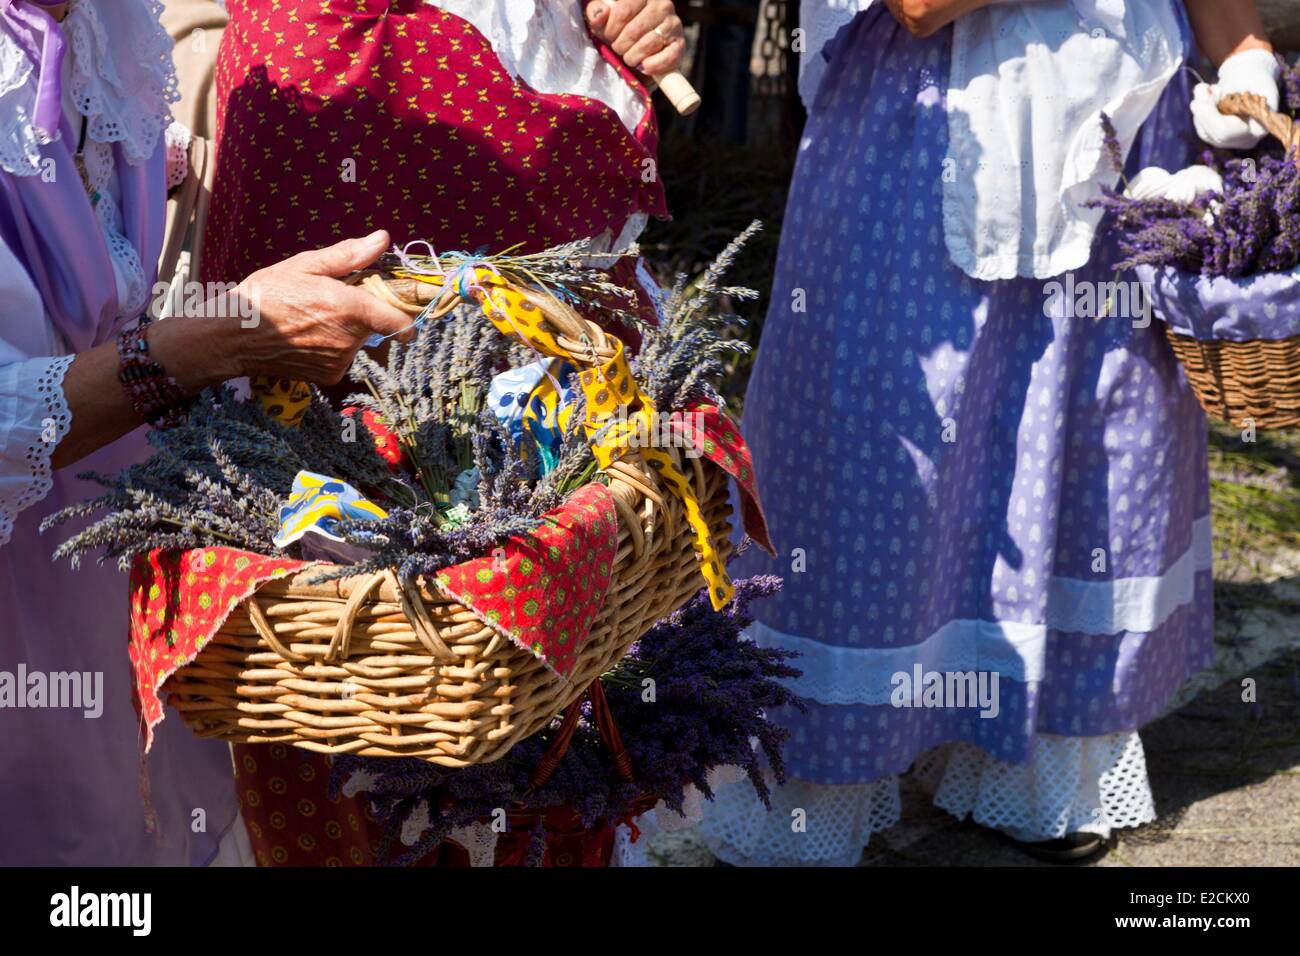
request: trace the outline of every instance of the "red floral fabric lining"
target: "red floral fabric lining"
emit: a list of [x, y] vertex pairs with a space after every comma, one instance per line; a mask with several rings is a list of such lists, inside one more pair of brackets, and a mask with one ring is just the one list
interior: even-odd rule
[[[478, 618], [542, 660], [560, 678], [568, 677], [577, 663], [582, 646], [608, 592], [618, 540], [616, 514], [609, 490], [601, 484], [588, 484], [542, 518], [536, 531], [511, 538], [494, 554], [446, 569], [437, 576], [436, 587], [471, 610]], [[135, 680], [137, 709], [144, 725], [146, 753], [152, 743], [153, 729], [163, 716], [161, 695], [166, 679], [196, 658], [238, 603], [267, 581], [312, 567], [300, 561], [272, 559], [230, 548], [206, 548], [182, 552], [157, 550], [134, 562], [131, 578], [131, 659]]]

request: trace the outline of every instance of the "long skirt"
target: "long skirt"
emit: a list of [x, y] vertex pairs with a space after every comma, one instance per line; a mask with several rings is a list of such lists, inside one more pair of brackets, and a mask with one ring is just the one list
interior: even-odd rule
[[[1145, 822], [1154, 815], [1137, 728], [1157, 716], [1176, 688], [1213, 660], [1206, 421], [1156, 323], [1077, 315], [1077, 290], [1114, 281], [1115, 253], [1102, 235], [1087, 266], [1061, 281], [1065, 295], [1044, 280], [976, 281], [953, 266], [944, 247], [942, 181], [948, 138], [946, 99], [952, 30], [914, 39], [880, 8], [857, 16], [828, 49], [829, 65], [810, 114], [788, 203], [771, 304], [743, 415], [779, 558], [746, 552], [741, 573], [777, 573], [787, 584], [762, 610], [752, 635], [760, 644], [798, 651], [806, 708], [772, 715], [792, 732], [787, 757], [790, 780], [765, 813], [746, 783], [726, 789], [705, 819], [705, 834], [720, 856], [735, 863], [853, 863], [872, 832], [898, 820], [897, 776], [924, 756], [936, 778], [938, 804], [1029, 840]], [[1129, 164], [1182, 168], [1189, 153], [1186, 82], [1177, 81], [1146, 124]], [[805, 829], [790, 826], [795, 810], [806, 813]]]

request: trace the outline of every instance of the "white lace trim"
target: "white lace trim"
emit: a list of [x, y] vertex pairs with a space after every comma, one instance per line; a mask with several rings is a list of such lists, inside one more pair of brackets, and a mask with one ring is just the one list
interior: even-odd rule
[[[1113, 829], [1138, 826], [1156, 819], [1141, 742], [1136, 731], [1089, 738], [1037, 735], [1029, 763], [1021, 766], [998, 760], [965, 743], [941, 746], [917, 760], [913, 773], [924, 788], [935, 790], [934, 804], [960, 818], [971, 816], [977, 822], [1029, 843], [1054, 839], [1071, 832], [1092, 832], [1107, 837]], [[746, 781], [719, 789], [699, 831], [711, 852], [721, 860], [739, 866], [854, 866], [873, 834], [898, 823], [902, 811], [896, 774], [866, 784], [826, 785], [795, 781], [773, 789], [772, 811], [765, 810]], [[806, 814], [807, 830], [800, 834], [791, 827], [797, 810]]]
[[169, 191], [183, 183], [189, 174], [190, 166], [188, 154], [192, 139], [192, 133], [186, 126], [178, 121], [173, 121], [167, 128], [165, 132], [166, 158], [166, 189]]
[[576, 2], [536, 3], [531, 0], [425, 0], [469, 22], [490, 41], [500, 61], [512, 78], [520, 78], [536, 91], [553, 94], [577, 94], [601, 101], [613, 109], [629, 132], [634, 132], [648, 112], [645, 100], [605, 61], [591, 40], [583, 19], [582, 5]]
[[475, 822], [449, 831], [448, 838], [466, 850], [471, 867], [494, 867], [499, 833], [488, 823]]
[[[163, 5], [155, 0], [74, 0], [60, 27], [65, 35], [71, 97], [79, 113], [88, 119], [87, 139], [99, 143], [121, 143], [130, 163], [144, 162], [151, 156], [171, 118], [168, 105], [180, 98], [171, 53], [173, 43], [159, 21]], [[40, 144], [33, 126], [32, 107], [35, 97], [34, 67], [21, 47], [7, 31], [0, 30], [0, 168], [16, 175], [35, 175], [40, 172]]]
[[857, 864], [872, 835], [893, 825], [900, 819], [901, 809], [897, 776], [891, 775], [866, 784], [824, 785], [792, 780], [783, 786], [772, 786], [771, 811], [763, 807], [748, 779], [717, 789], [699, 831], [707, 847], [717, 858], [736, 866], [821, 866], [850, 867]]
[[[163, 7], [160, 0], [75, 0], [63, 23], [72, 61], [72, 96], [78, 110], [89, 120], [88, 138], [104, 143], [121, 143], [129, 162], [137, 164], [150, 159], [162, 134], [172, 121], [169, 105], [181, 98], [172, 56], [173, 42], [160, 22]], [[106, 21], [112, 24], [111, 31], [105, 28]]]
[[745, 634], [761, 646], [798, 651], [801, 676], [786, 682], [799, 695], [826, 704], [887, 704], [894, 689], [894, 674], [913, 673], [915, 667], [940, 673], [989, 672], [1024, 683], [1042, 681], [1047, 635], [1052, 630], [1083, 634], [1151, 633], [1176, 611], [1195, 600], [1196, 575], [1212, 567], [1211, 520], [1207, 517], [1194, 522], [1192, 546], [1162, 575], [1095, 582], [1057, 577], [1050, 582], [1045, 623], [1031, 624], [1009, 621], [951, 620], [919, 643], [897, 647], [861, 648], [829, 645], [808, 637], [786, 634], [758, 621]]
[[30, 435], [24, 448], [12, 450], [4, 446], [6, 463], [25, 469], [26, 475], [5, 474], [6, 481], [0, 484], [0, 546], [10, 541], [17, 515], [26, 508], [43, 499], [53, 487], [51, 460], [54, 450], [70, 429], [72, 416], [66, 402], [62, 387], [63, 377], [76, 356], [63, 356], [58, 358], [33, 360], [17, 364], [14, 371], [21, 373], [39, 368], [33, 383], [19, 382], [23, 391], [13, 391], [20, 399], [33, 397], [44, 408], [40, 418], [26, 417], [18, 420], [29, 425], [24, 429], [15, 428], [6, 438], [11, 442], [16, 437], [21, 441], [24, 430]]
[[826, 48], [842, 28], [850, 24], [857, 15], [868, 10], [876, 0], [804, 0], [800, 7], [800, 27], [803, 32], [803, 49], [801, 54], [798, 84], [801, 97], [806, 107], [811, 108], [827, 67]]
[[917, 772], [922, 782], [938, 780], [933, 803], [962, 820], [968, 816], [981, 825], [1000, 830], [1021, 841], [1034, 842], [1059, 838], [1074, 832], [1091, 832], [1107, 838], [1114, 829], [1140, 826], [1157, 818], [1148, 778], [1144, 750], [1136, 731], [1093, 737], [1036, 736], [1031, 760], [1025, 765], [1004, 762], [965, 742], [938, 749], [924, 761], [918, 761]]

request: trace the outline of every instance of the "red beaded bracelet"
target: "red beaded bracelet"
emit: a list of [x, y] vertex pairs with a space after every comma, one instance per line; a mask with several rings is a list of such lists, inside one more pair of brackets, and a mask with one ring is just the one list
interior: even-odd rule
[[137, 413], [150, 425], [157, 428], [175, 427], [185, 421], [192, 400], [179, 385], [149, 353], [146, 335], [147, 323], [143, 322], [136, 327], [123, 330], [117, 337], [117, 348], [119, 360], [119, 379], [126, 390]]

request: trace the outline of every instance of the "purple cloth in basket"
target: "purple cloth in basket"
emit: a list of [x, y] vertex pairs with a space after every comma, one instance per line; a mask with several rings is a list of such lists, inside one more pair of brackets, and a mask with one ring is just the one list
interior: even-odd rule
[[1177, 332], [1204, 341], [1278, 340], [1300, 335], [1300, 269], [1287, 273], [1270, 273], [1239, 279], [1192, 274], [1169, 267], [1159, 269], [1142, 265], [1136, 271], [1149, 296], [1156, 316]]

